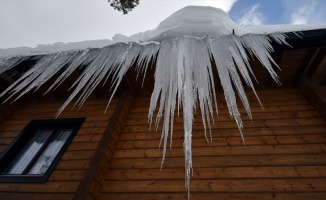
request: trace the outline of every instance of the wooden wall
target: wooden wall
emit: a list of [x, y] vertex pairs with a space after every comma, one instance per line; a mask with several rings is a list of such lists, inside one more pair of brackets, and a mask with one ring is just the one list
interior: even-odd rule
[[[88, 100], [80, 110], [72, 109], [72, 106], [68, 106], [64, 112], [58, 117], [60, 118], [87, 117], [81, 128], [76, 135], [53, 172], [50, 176], [48, 181], [44, 184], [26, 183], [27, 184], [15, 183], [0, 183], [0, 199], [35, 199], [58, 200], [73, 199], [76, 191], [79, 186], [80, 182], [83, 178], [96, 149], [108, 124], [118, 100], [113, 100], [107, 112], [104, 115], [104, 111], [107, 104], [107, 100]], [[53, 119], [56, 113], [63, 102], [28, 104], [21, 103], [19, 108], [5, 120], [0, 125], [0, 152], [2, 152], [7, 146], [32, 119]]]
[[[248, 92], [253, 114], [253, 122], [245, 115], [244, 109], [240, 108], [244, 122], [244, 131], [246, 142], [246, 146], [242, 144], [235, 122], [230, 118], [222, 95], [218, 94], [219, 104], [219, 118], [212, 126], [213, 142], [207, 144], [204, 135], [199, 111], [198, 110], [193, 128], [193, 175], [191, 179], [191, 199], [285, 199], [290, 200], [325, 199], [326, 191], [326, 123], [297, 89], [285, 89], [281, 90], [269, 90], [257, 91], [264, 106], [262, 110], [252, 93]], [[161, 125], [156, 133], [153, 126], [149, 132], [147, 119], [149, 102], [149, 97], [139, 97], [134, 99], [130, 112], [109, 165], [103, 167], [103, 179], [101, 187], [97, 195], [98, 199], [187, 199], [184, 180], [183, 131], [182, 118], [175, 118], [173, 145], [172, 151], [167, 151], [164, 168], [160, 170], [162, 151], [158, 149]]]

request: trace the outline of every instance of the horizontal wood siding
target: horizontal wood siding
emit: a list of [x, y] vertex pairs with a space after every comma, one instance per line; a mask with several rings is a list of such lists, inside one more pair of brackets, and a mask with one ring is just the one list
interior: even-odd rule
[[[286, 89], [282, 90], [269, 90], [257, 91], [265, 109], [262, 109], [252, 93], [248, 92], [248, 97], [251, 103], [253, 118], [252, 122], [247, 116], [239, 103], [242, 118], [244, 122], [244, 133], [247, 145], [243, 145], [236, 124], [230, 117], [222, 95], [218, 94], [219, 116], [212, 125], [212, 142], [207, 143], [204, 134], [200, 111], [196, 114], [193, 129], [193, 175], [191, 179], [191, 199], [303, 199], [324, 199], [326, 194], [326, 123], [297, 89]], [[171, 151], [167, 151], [164, 167], [160, 170], [162, 150], [158, 148], [162, 124], [155, 132], [155, 127], [149, 128], [147, 117], [150, 98], [140, 97], [134, 100], [124, 127], [113, 155], [106, 155], [112, 158], [101, 176], [102, 182], [97, 199], [187, 199], [184, 178], [183, 129], [182, 114], [175, 120], [172, 147]]]
[[[97, 147], [108, 124], [118, 100], [113, 100], [109, 108], [104, 115], [104, 111], [108, 101], [106, 100], [88, 100], [80, 110], [71, 108], [73, 107], [69, 105], [66, 109], [58, 118], [63, 118], [86, 117], [85, 121], [66, 151], [46, 183], [42, 184], [28, 183], [24, 184], [20, 183], [0, 183], [0, 199], [51, 199], [55, 200], [60, 199], [73, 199], [76, 191], [85, 175], [85, 171], [89, 168], [89, 163], [92, 158]], [[28, 104], [22, 102], [19, 108], [4, 121], [0, 125], [0, 153], [4, 150], [30, 121], [36, 119], [53, 119], [63, 102]]]

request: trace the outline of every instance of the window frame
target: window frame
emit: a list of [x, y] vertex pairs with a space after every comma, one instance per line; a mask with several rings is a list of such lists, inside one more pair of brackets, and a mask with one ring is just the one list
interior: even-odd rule
[[[85, 117], [81, 118], [72, 118], [56, 119], [36, 120], [32, 120], [20, 133], [14, 140], [0, 155], [0, 182], [10, 182], [17, 183], [22, 182], [37, 183], [45, 183], [53, 171], [76, 134], [85, 120]], [[11, 164], [13, 160], [21, 151], [21, 150], [36, 133], [37, 131], [45, 129], [52, 129], [56, 130], [51, 133], [50, 138], [44, 146], [41, 151], [38, 151], [36, 155], [31, 159], [31, 163], [27, 165], [27, 167], [24, 171], [29, 171], [36, 162], [42, 153], [50, 143], [55, 136], [58, 131], [65, 129], [73, 129], [69, 136], [53, 160], [44, 174], [28, 174], [26, 173], [21, 175], [5, 174], [3, 173]]]

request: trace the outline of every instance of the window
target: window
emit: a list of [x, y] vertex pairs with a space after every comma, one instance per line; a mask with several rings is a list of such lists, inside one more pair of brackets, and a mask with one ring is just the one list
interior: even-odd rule
[[46, 182], [51, 173], [75, 135], [83, 122], [85, 118], [74, 118], [72, 119], [39, 120], [32, 120], [27, 126], [5, 151], [0, 155], [0, 182]]

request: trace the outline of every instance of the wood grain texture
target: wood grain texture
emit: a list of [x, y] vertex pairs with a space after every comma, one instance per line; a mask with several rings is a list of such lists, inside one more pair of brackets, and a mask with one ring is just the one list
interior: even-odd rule
[[[253, 117], [252, 121], [246, 116], [243, 107], [239, 106], [244, 124], [244, 133], [247, 145], [243, 145], [236, 124], [229, 116], [223, 98], [219, 97], [219, 116], [212, 125], [212, 141], [205, 139], [200, 111], [195, 115], [193, 129], [193, 175], [191, 179], [191, 199], [324, 199], [326, 192], [326, 122], [314, 108], [308, 102], [297, 89], [287, 89], [283, 90], [263, 90], [258, 92], [264, 105], [263, 110], [255, 99], [251, 102]], [[103, 172], [99, 178], [103, 183], [96, 199], [187, 199], [186, 190], [184, 186], [183, 123], [182, 115], [174, 120], [174, 127], [172, 149], [167, 151], [162, 171], [160, 167], [162, 156], [162, 151], [159, 147], [161, 128], [160, 124], [157, 130], [153, 127], [149, 130], [147, 116], [149, 101], [149, 97], [139, 97], [134, 100], [114, 152], [107, 152], [108, 156], [113, 158], [103, 166]], [[249, 92], [248, 96], [250, 100], [255, 97]]]

